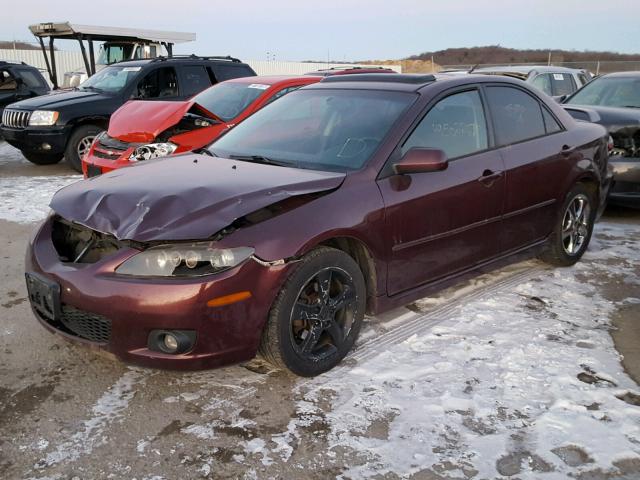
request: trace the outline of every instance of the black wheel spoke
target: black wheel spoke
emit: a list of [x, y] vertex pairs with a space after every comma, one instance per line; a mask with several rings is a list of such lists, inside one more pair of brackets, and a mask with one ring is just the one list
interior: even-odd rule
[[311, 353], [318, 343], [323, 330], [322, 326], [318, 323], [313, 323], [309, 329], [304, 331], [304, 336], [301, 346], [300, 344], [301, 351], [305, 354]]
[[342, 327], [338, 323], [334, 321], [329, 326], [326, 331], [331, 337], [333, 341], [333, 345], [337, 346], [341, 344], [344, 340], [344, 332]]
[[336, 311], [338, 311], [356, 301], [355, 290], [347, 285], [343, 285], [343, 291], [339, 295], [334, 298], [330, 300], [332, 308]]
[[321, 302], [325, 304], [329, 301], [329, 296], [331, 284], [332, 276], [332, 270], [327, 269], [318, 273], [316, 277], [318, 284], [318, 294]]
[[319, 318], [320, 306], [317, 304], [307, 304], [299, 301], [294, 305], [293, 312], [293, 318], [299, 320], [305, 320], [314, 321]]

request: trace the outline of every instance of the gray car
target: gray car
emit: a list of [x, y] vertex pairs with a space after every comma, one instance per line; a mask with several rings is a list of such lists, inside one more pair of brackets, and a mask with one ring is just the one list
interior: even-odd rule
[[511, 77], [518, 78], [531, 84], [548, 95], [554, 97], [565, 97], [572, 94], [592, 79], [591, 74], [586, 70], [568, 68], [564, 67], [533, 65], [525, 66], [499, 66], [474, 69], [472, 73], [510, 76]]

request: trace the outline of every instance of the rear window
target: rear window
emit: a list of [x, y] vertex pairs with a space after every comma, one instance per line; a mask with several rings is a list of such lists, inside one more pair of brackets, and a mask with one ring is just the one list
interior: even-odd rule
[[23, 69], [19, 69], [18, 72], [20, 76], [28, 87], [35, 88], [41, 88], [46, 86], [46, 84], [40, 75], [35, 72], [31, 70]]
[[487, 92], [488, 100], [494, 120], [497, 139], [500, 146], [513, 144], [545, 135], [546, 130], [540, 103], [530, 95], [519, 89], [511, 87], [488, 87]]
[[213, 68], [215, 75], [217, 81], [220, 82], [231, 79], [251, 76], [255, 76], [255, 74], [249, 67], [245, 65], [231, 64], [215, 64]]
[[266, 90], [271, 87], [270, 85], [255, 83], [257, 84], [239, 83], [220, 83], [202, 92], [194, 97], [193, 101], [215, 115], [224, 121], [229, 121], [236, 117], [241, 113]]
[[550, 75], [552, 78], [553, 94], [554, 96], [568, 95], [572, 93], [576, 90], [576, 86], [573, 78], [571, 74], [565, 73], [554, 73]]
[[183, 91], [184, 95], [189, 96], [196, 94], [211, 86], [211, 81], [205, 67], [200, 65], [190, 65], [188, 66], [184, 66], [182, 70], [184, 79], [183, 86]]

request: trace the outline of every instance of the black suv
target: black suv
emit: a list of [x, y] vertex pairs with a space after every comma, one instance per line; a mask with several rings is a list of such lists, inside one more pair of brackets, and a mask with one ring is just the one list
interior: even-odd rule
[[5, 106], [18, 101], [47, 93], [50, 91], [49, 86], [39, 70], [22, 62], [12, 62], [0, 60], [0, 117]]
[[233, 57], [199, 57], [193, 55], [182, 57], [160, 57], [149, 60], [126, 61], [109, 65], [72, 90], [54, 91], [47, 95], [11, 104], [3, 113], [0, 131], [8, 143], [19, 149], [28, 160], [39, 165], [57, 163], [64, 157], [74, 169], [81, 172], [81, 159], [88, 149], [96, 135], [107, 128], [110, 115], [127, 101], [132, 99], [151, 100], [184, 100], [214, 84], [228, 79], [257, 75], [248, 65]]

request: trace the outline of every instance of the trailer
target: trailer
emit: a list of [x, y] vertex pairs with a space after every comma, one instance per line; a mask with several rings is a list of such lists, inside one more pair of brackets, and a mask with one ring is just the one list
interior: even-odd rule
[[[93, 75], [101, 67], [118, 61], [147, 58], [153, 58], [165, 55], [171, 56], [173, 52], [173, 45], [196, 40], [196, 33], [163, 31], [145, 29], [99, 26], [73, 24], [69, 22], [51, 22], [30, 25], [29, 29], [38, 40], [40, 44], [49, 76], [54, 88], [59, 88], [57, 77], [54, 43], [56, 39], [61, 40], [76, 40], [79, 44], [85, 68], [85, 72], [69, 72], [69, 78], [65, 72], [65, 86], [71, 86], [78, 82], [83, 73], [87, 76]], [[94, 42], [103, 42], [98, 60], [96, 61]], [[44, 42], [48, 38], [48, 53]], [[84, 47], [86, 41], [88, 48]]]

